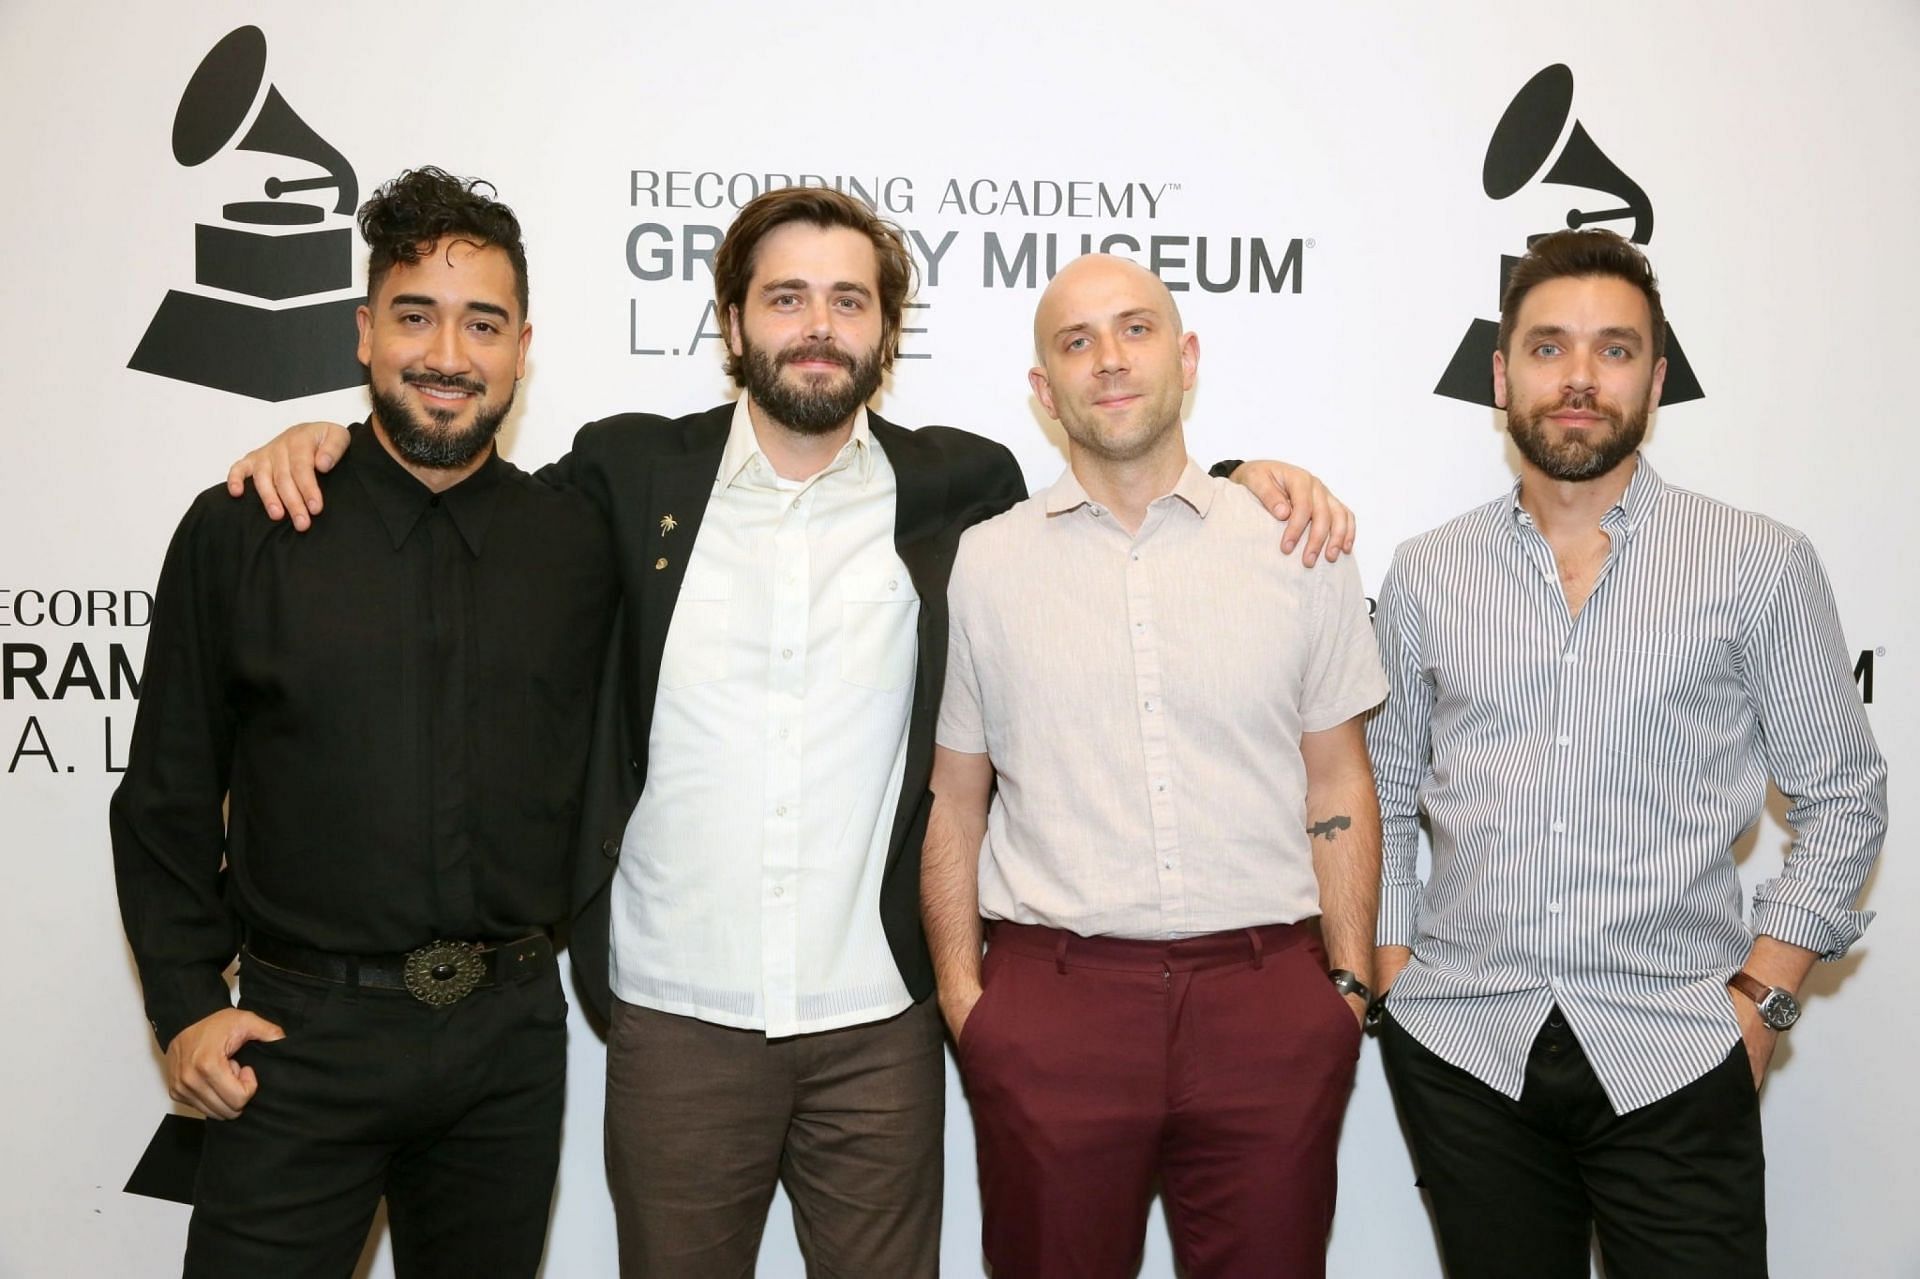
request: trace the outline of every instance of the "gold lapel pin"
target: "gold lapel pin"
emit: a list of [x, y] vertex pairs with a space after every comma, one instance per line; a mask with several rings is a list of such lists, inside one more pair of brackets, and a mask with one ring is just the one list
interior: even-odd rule
[[661, 557], [656, 560], [654, 567], [656, 571], [663, 570], [667, 567], [668, 563], [667, 558]]
[[674, 516], [670, 513], [662, 516], [659, 522], [661, 531], [663, 535], [671, 532], [677, 527], [677, 522]]

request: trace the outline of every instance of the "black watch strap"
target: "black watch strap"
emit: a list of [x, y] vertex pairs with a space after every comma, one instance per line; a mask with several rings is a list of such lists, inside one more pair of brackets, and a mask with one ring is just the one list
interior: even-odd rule
[[1336, 989], [1343, 996], [1358, 995], [1363, 1003], [1371, 1004], [1373, 996], [1371, 991], [1351, 970], [1335, 969], [1328, 974]]

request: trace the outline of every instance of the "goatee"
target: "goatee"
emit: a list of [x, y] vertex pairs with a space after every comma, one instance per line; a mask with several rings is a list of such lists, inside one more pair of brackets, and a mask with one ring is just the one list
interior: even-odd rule
[[[1641, 447], [1649, 424], [1649, 404], [1643, 403], [1633, 412], [1625, 412], [1591, 396], [1567, 397], [1529, 409], [1510, 407], [1507, 411], [1508, 431], [1522, 457], [1552, 479], [1566, 481], [1585, 481], [1608, 473]], [[1543, 419], [1564, 409], [1600, 412], [1610, 425], [1604, 432], [1592, 427], [1556, 441], [1550, 439]]]
[[[878, 389], [884, 373], [878, 348], [858, 358], [830, 342], [799, 343], [775, 353], [746, 343], [743, 335], [745, 385], [755, 404], [775, 420], [800, 435], [828, 434], [847, 422]], [[781, 377], [785, 365], [801, 361], [832, 361], [849, 371], [847, 379], [804, 379], [796, 386]]]
[[[489, 446], [513, 405], [515, 387], [510, 389], [501, 404], [478, 408], [472, 422], [464, 429], [453, 433], [447, 429], [458, 415], [456, 410], [427, 409], [427, 421], [401, 398], [370, 387], [370, 395], [375, 415], [398, 453], [409, 463], [431, 469], [457, 469], [469, 463]], [[402, 373], [402, 380], [410, 385], [447, 387], [484, 395], [485, 385], [467, 379]]]

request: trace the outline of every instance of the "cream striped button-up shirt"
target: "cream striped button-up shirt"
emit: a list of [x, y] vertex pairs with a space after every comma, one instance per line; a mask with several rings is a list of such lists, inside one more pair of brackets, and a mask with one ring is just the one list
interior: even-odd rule
[[1298, 920], [1319, 912], [1306, 820], [1301, 734], [1329, 729], [1379, 703], [1386, 690], [1352, 558], [1308, 569], [1280, 549], [1282, 530], [1243, 488], [1202, 474], [1190, 461], [1173, 492], [1153, 502], [1137, 534], [1130, 534], [1067, 473], [1049, 490], [964, 534], [949, 585], [949, 661], [937, 741], [951, 750], [990, 755], [998, 781], [980, 861], [980, 910], [984, 916], [1096, 935], [1159, 939]]

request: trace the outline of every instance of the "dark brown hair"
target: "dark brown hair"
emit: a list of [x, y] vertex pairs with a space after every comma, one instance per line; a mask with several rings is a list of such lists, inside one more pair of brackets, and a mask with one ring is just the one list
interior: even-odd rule
[[878, 302], [883, 323], [881, 350], [882, 367], [890, 369], [899, 345], [905, 304], [915, 284], [915, 268], [900, 228], [882, 218], [857, 199], [836, 190], [814, 187], [785, 187], [768, 191], [745, 204], [731, 226], [713, 260], [716, 318], [729, 348], [724, 370], [739, 385], [744, 385], [744, 360], [731, 353], [734, 307], [744, 307], [760, 244], [768, 234], [782, 226], [800, 221], [820, 228], [845, 227], [865, 235], [873, 244], [878, 264]]
[[520, 225], [511, 208], [493, 198], [495, 187], [481, 179], [460, 179], [436, 167], [428, 166], [406, 171], [380, 187], [358, 210], [358, 223], [369, 250], [368, 301], [377, 297], [386, 275], [396, 263], [415, 264], [425, 250], [448, 237], [504, 250], [513, 266], [520, 319], [525, 321], [528, 308], [527, 266]]
[[1509, 276], [1502, 298], [1497, 350], [1507, 355], [1521, 304], [1532, 288], [1555, 279], [1601, 276], [1619, 278], [1639, 289], [1648, 302], [1652, 332], [1648, 335], [1653, 360], [1658, 360], [1664, 353], [1666, 326], [1658, 283], [1650, 263], [1637, 246], [1614, 232], [1602, 229], [1561, 230], [1536, 239]]

